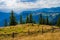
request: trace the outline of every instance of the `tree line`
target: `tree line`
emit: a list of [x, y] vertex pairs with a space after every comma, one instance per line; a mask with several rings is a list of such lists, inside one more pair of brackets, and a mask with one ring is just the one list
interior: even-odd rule
[[[22, 24], [32, 23], [35, 24], [36, 22], [37, 21], [33, 20], [33, 16], [30, 12], [30, 14], [26, 16], [26, 18], [25, 23], [22, 19], [22, 15], [20, 15], [20, 19], [19, 23]], [[53, 25], [53, 23], [51, 22], [49, 22], [49, 17], [48, 16], [45, 18], [43, 18], [42, 14], [39, 14], [39, 18], [38, 16], [39, 19], [38, 24], [45, 25]], [[13, 11], [11, 11], [10, 19], [9, 24], [9, 26], [13, 26], [18, 24], [18, 23], [15, 16]], [[60, 15], [57, 20], [56, 25], [60, 27]], [[4, 25], [4, 26], [8, 26], [8, 23], [6, 19], [5, 18]]]

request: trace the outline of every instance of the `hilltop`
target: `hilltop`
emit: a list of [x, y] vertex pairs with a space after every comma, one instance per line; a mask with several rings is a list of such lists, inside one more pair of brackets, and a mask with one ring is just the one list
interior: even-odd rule
[[[58, 27], [55, 26], [49, 26], [49, 25], [38, 25], [38, 24], [34, 24], [32, 25], [32, 24], [20, 24], [20, 25], [16, 25], [16, 26], [7, 26], [7, 27], [2, 27], [0, 28], [0, 38], [1, 40], [60, 40], [60, 29]], [[14, 33], [14, 36], [13, 36], [13, 33]], [[54, 27], [54, 30], [53, 30]], [[42, 31], [42, 30], [44, 30]], [[43, 28], [43, 29], [42, 28]]]

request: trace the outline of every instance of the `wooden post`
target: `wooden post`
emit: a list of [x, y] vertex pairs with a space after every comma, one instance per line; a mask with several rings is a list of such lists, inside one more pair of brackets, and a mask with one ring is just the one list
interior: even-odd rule
[[14, 38], [14, 31], [12, 34], [12, 38]]
[[29, 28], [28, 30], [28, 35], [30, 35]]
[[54, 27], [52, 25], [52, 34], [54, 31]]
[[43, 25], [42, 28], [42, 35], [44, 33], [43, 29]]

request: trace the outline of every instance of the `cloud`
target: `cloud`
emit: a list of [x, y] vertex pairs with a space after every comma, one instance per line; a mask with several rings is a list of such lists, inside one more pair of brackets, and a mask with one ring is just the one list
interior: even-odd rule
[[37, 9], [41, 8], [45, 8], [56, 7], [60, 7], [60, 0], [34, 0], [36, 1], [32, 0], [34, 1], [30, 0], [29, 1], [27, 0], [0, 0], [0, 10], [5, 10], [3, 9], [10, 10], [15, 10], [13, 11], [24, 10], [34, 9], [37, 8], [35, 9], [39, 8]]

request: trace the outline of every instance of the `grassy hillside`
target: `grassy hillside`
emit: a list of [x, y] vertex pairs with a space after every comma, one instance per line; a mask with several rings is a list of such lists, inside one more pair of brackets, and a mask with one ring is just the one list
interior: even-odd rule
[[[44, 25], [32, 24], [34, 25], [30, 24], [22, 24], [20, 25], [13, 26], [9, 26], [1, 28], [0, 29], [0, 39], [3, 40], [60, 40], [60, 29], [59, 28], [55, 26]], [[53, 29], [54, 27], [54, 31]]]

